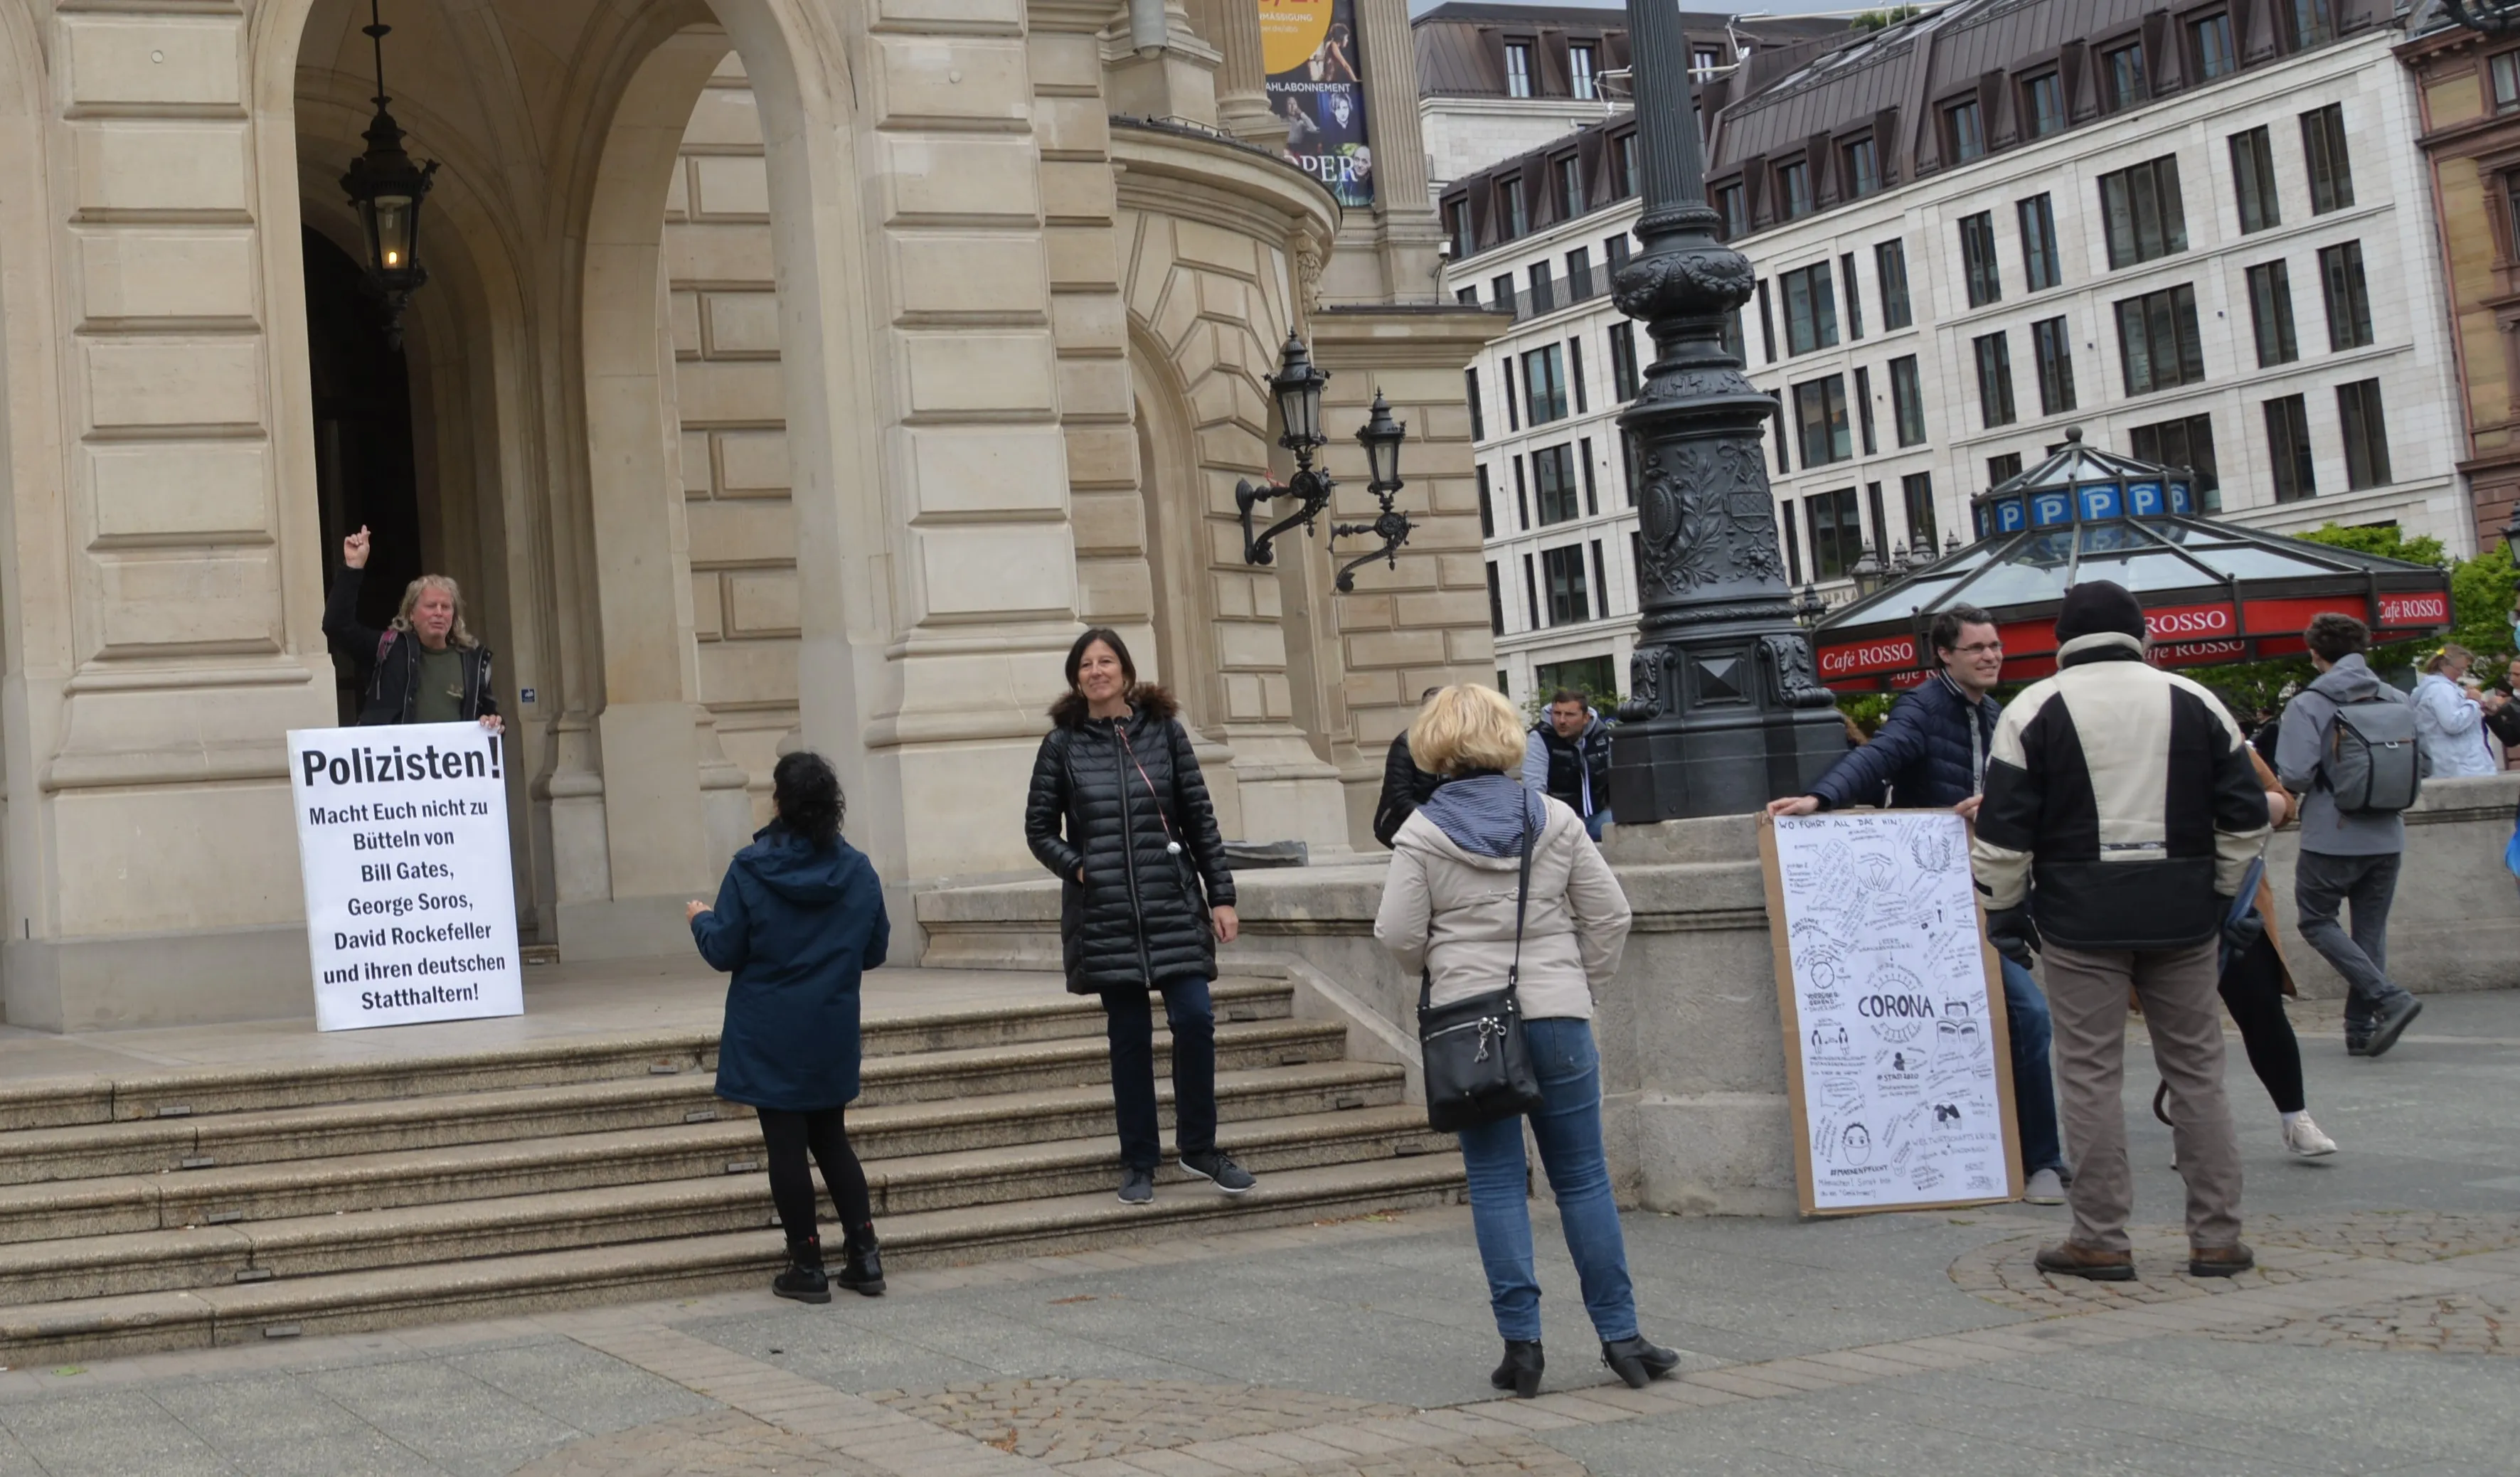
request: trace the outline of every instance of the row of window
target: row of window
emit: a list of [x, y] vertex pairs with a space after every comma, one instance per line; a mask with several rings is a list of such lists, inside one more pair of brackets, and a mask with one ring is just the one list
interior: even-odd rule
[[[1583, 338], [1571, 337], [1560, 343], [1551, 343], [1503, 357], [1508, 381], [1504, 398], [1509, 433], [1521, 431], [1526, 422], [1535, 427], [1590, 411]], [[1634, 321], [1624, 319], [1609, 325], [1607, 333], [1615, 399], [1619, 404], [1635, 398], [1641, 384]], [[1489, 437], [1479, 370], [1475, 366], [1465, 371], [1465, 388], [1474, 444]]]
[[[1833, 579], [1850, 575], [1868, 548], [1877, 556], [1894, 545], [1886, 522], [1882, 483], [1867, 483], [1861, 505], [1853, 487], [1812, 494], [1802, 500], [1799, 517], [1793, 498], [1779, 501], [1778, 516], [1789, 583]], [[1915, 472], [1900, 479], [1908, 538], [1934, 549], [1937, 532], [1931, 472]], [[1868, 538], [1861, 512], [1867, 508], [1870, 515]], [[1810, 554], [1809, 573], [1805, 572], [1804, 553], [1807, 546]]]
[[1576, 218], [1600, 205], [1634, 197], [1639, 190], [1637, 137], [1633, 130], [1608, 140], [1607, 200], [1594, 201], [1588, 192], [1580, 155], [1572, 151], [1549, 158], [1545, 168], [1548, 198], [1545, 217], [1538, 215], [1527, 198], [1520, 169], [1489, 178], [1491, 237], [1483, 244], [1477, 236], [1471, 202], [1466, 197], [1457, 197], [1444, 202], [1445, 223], [1454, 260], [1463, 260], [1484, 247], [1517, 240], [1539, 226], [1553, 225]]
[[[1579, 101], [1598, 101], [1601, 96], [1598, 85], [1599, 54], [1596, 43], [1571, 41], [1567, 47], [1568, 96]], [[1504, 43], [1505, 77], [1508, 97], [1525, 99], [1535, 97], [1535, 46], [1531, 40], [1509, 40]]]
[[[1528, 629], [1533, 630], [1587, 621], [1612, 614], [1602, 540], [1595, 539], [1522, 555], [1520, 564]], [[1504, 596], [1499, 564], [1491, 559], [1486, 566], [1492, 634], [1503, 635], [1506, 630]], [[1631, 533], [1631, 557], [1636, 558], [1637, 534]]]
[[[1530, 263], [1524, 273], [1526, 291], [1511, 271], [1495, 276], [1489, 284], [1489, 303], [1509, 310], [1517, 321], [1550, 313], [1560, 306], [1573, 306], [1608, 290], [1616, 273], [1630, 260], [1632, 237], [1624, 232], [1602, 240], [1603, 263], [1597, 274], [1589, 246], [1570, 248], [1563, 254], [1563, 279], [1557, 276], [1557, 265], [1552, 259]], [[1475, 283], [1456, 290], [1457, 302], [1475, 307], [1481, 301]]]
[[[1839, 344], [1839, 318], [1830, 263], [1825, 260], [1775, 278], [1784, 304], [1786, 358]], [[1874, 246], [1875, 272], [1884, 333], [1909, 328], [1912, 322], [1903, 242], [1895, 240]], [[1865, 326], [1854, 253], [1840, 255], [1837, 266], [1845, 285], [1846, 326], [1850, 341], [1864, 338]], [[1761, 281], [1755, 291], [1766, 363], [1778, 361], [1775, 321], [1769, 283]], [[1728, 346], [1739, 353], [1739, 343], [1728, 341]]]
[[[1601, 511], [1591, 437], [1508, 457], [1512, 486], [1514, 521], [1510, 531], [1528, 531], [1585, 517], [1598, 516]], [[1475, 468], [1482, 537], [1497, 538], [1501, 523], [1490, 467], [1482, 463]], [[1633, 444], [1621, 434], [1620, 447], [1626, 467], [1626, 507], [1636, 506]]]

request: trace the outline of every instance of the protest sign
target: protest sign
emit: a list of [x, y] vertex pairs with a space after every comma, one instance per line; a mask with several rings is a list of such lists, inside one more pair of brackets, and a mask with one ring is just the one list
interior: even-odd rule
[[320, 1031], [523, 1013], [507, 815], [504, 738], [472, 723], [292, 731], [287, 736]]
[[1971, 877], [1966, 824], [1952, 811], [1851, 811], [1769, 820], [1760, 828], [1802, 1208], [1805, 1215], [1945, 1207], [2013, 1200], [2023, 1180], [1997, 957], [1985, 941]]

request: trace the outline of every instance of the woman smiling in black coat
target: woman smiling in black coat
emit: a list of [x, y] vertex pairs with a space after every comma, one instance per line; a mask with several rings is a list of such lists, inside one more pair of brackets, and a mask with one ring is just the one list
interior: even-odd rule
[[1179, 1158], [1183, 1169], [1235, 1195], [1252, 1188], [1254, 1178], [1215, 1147], [1214, 1027], [1210, 992], [1217, 941], [1232, 942], [1238, 930], [1234, 889], [1212, 805], [1173, 700], [1160, 687], [1139, 684], [1125, 645], [1115, 632], [1098, 627], [1077, 639], [1065, 662], [1069, 690], [1051, 709], [1054, 727], [1041, 742], [1027, 799], [1026, 835], [1033, 853], [1063, 884], [1061, 931], [1069, 992], [1101, 995], [1106, 1013], [1122, 1167], [1119, 1198], [1130, 1205], [1150, 1203], [1161, 1152], [1152, 1064], [1151, 990], [1163, 993], [1171, 1031]]

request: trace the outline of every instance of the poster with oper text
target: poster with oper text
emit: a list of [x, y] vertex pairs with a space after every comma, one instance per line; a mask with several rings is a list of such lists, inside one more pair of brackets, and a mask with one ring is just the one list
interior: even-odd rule
[[1970, 869], [1967, 826], [1956, 812], [1855, 810], [1767, 821], [1761, 834], [1802, 1210], [1809, 1215], [1942, 1207], [2016, 1199], [2022, 1179], [2002, 985], [1996, 956], [1985, 940]]
[[468, 723], [291, 731], [288, 738], [319, 1029], [325, 1031], [523, 1013], [512, 875], [503, 737]]

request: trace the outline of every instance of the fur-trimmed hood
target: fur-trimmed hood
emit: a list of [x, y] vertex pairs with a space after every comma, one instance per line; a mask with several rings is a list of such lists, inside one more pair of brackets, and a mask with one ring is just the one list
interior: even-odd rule
[[[1177, 700], [1159, 684], [1141, 683], [1132, 687], [1126, 694], [1135, 720], [1150, 724], [1161, 724], [1175, 717], [1178, 710]], [[1082, 693], [1072, 688], [1054, 702], [1048, 714], [1057, 726], [1072, 731], [1081, 729], [1087, 720], [1089, 702]]]

